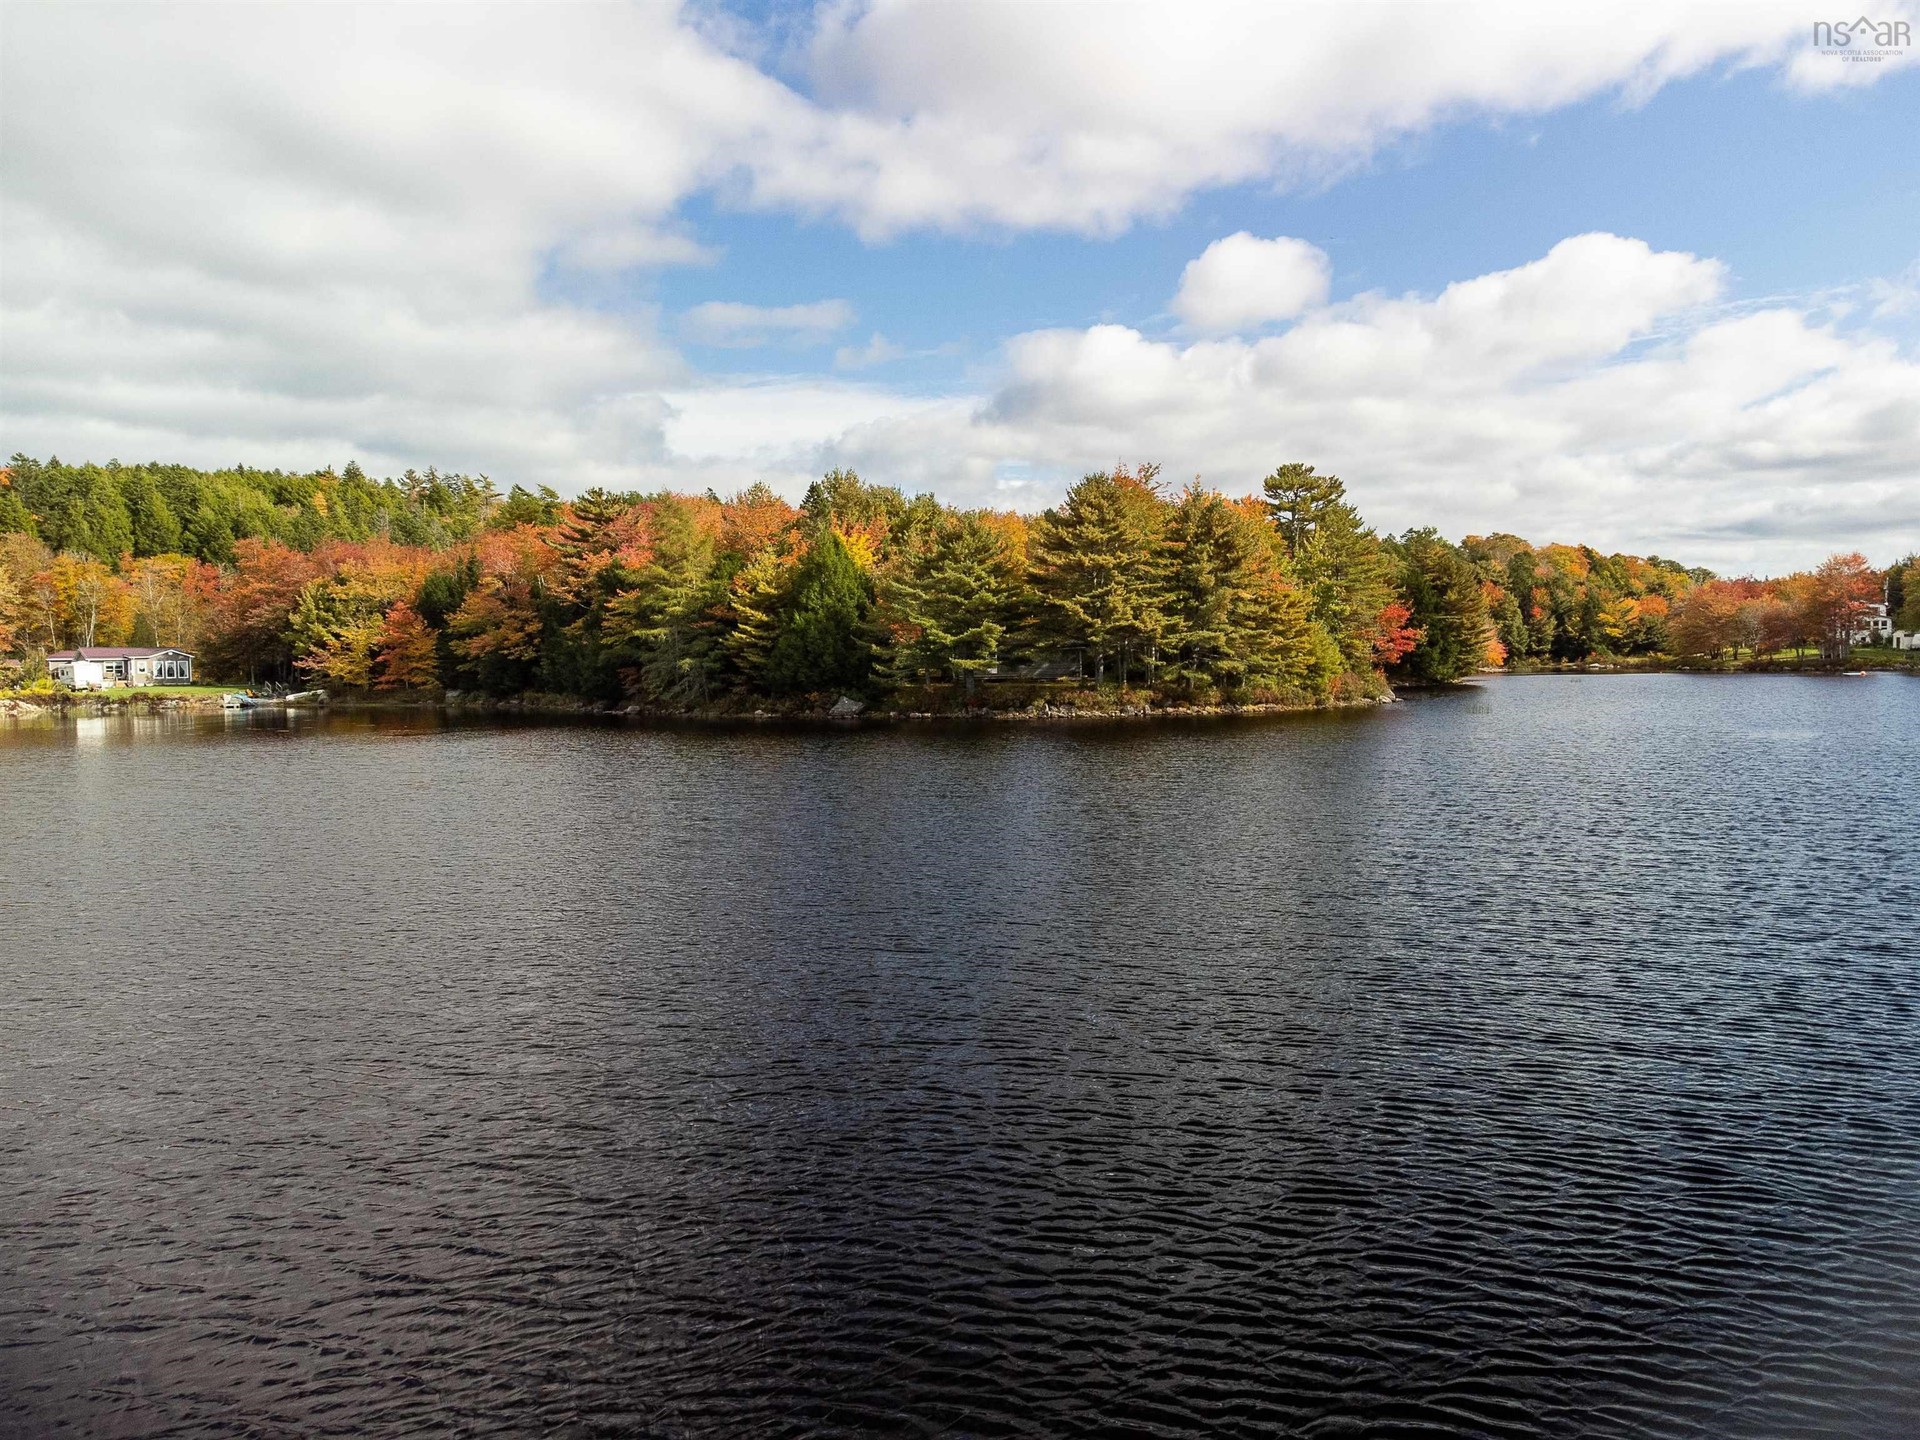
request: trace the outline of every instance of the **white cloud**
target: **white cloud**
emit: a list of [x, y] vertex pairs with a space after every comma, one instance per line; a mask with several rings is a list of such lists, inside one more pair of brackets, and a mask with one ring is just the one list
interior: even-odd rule
[[852, 325], [857, 317], [853, 307], [844, 299], [830, 299], [817, 302], [771, 307], [734, 302], [709, 301], [691, 308], [682, 319], [682, 331], [689, 339], [709, 345], [744, 348], [764, 345], [779, 337], [799, 342], [821, 341]]
[[965, 415], [972, 402], [942, 398], [909, 398], [883, 388], [840, 381], [774, 381], [718, 383], [668, 392], [665, 436], [674, 456], [698, 463], [733, 465], [743, 477], [742, 485], [756, 478], [784, 479], [789, 487], [806, 483], [821, 473], [825, 448], [880, 422], [911, 422], [932, 415]]
[[[427, 6], [8, 4], [0, 65], [0, 421], [11, 445], [40, 453], [306, 465], [355, 457], [380, 470], [430, 462], [561, 485], [662, 483], [732, 463], [715, 437], [693, 458], [688, 417], [737, 390], [742, 416], [769, 398], [762, 388], [703, 390], [648, 306], [588, 308], [557, 297], [608, 291], [604, 273], [711, 258], [683, 216], [688, 198], [836, 216], [874, 237], [916, 227], [1050, 227], [1100, 235], [1170, 212], [1206, 186], [1324, 178], [1392, 139], [1456, 116], [1530, 114], [1599, 94], [1633, 97], [1714, 66], [1767, 65], [1806, 89], [1869, 83], [1897, 68], [1810, 57], [1800, 0], [1689, 7], [1639, 0], [1580, 6], [960, 5], [903, 0], [826, 7], [803, 44], [805, 94], [762, 66], [763, 32], [656, 0], [621, 5]], [[901, 480], [1040, 501], [1065, 469], [1151, 453], [1237, 483], [1285, 454], [1339, 461], [1389, 519], [1480, 517], [1495, 494], [1581, 521], [1606, 485], [1655, 512], [1651, 474], [1687, 474], [1695, 497], [1739, 461], [1770, 476], [1699, 513], [1806, 532], [1910, 477], [1912, 364], [1881, 342], [1841, 336], [1805, 315], [1760, 340], [1694, 313], [1720, 282], [1712, 263], [1591, 242], [1431, 299], [1372, 297], [1309, 312], [1284, 335], [1169, 345], [1122, 328], [1020, 337], [1008, 347], [1005, 385], [977, 406], [863, 392], [858, 409], [774, 409], [794, 430], [751, 453], [875, 455]], [[731, 335], [832, 334], [840, 317], [819, 312], [806, 326], [733, 325]], [[1734, 374], [1787, 373], [1781, 393], [1738, 400]], [[1782, 497], [1792, 483], [1816, 488], [1804, 514]]]
[[1263, 239], [1242, 231], [1211, 243], [1203, 254], [1186, 265], [1172, 309], [1191, 327], [1200, 331], [1231, 332], [1256, 328], [1270, 322], [1290, 319], [1326, 301], [1330, 283], [1330, 264], [1325, 253], [1307, 242], [1289, 237]]
[[[1800, 0], [1685, 5], [1666, 0], [1584, 0], [1579, 6], [1510, 2], [1273, 5], [1269, 0], [1112, 0], [1097, 7], [1008, 0], [850, 0], [824, 9], [808, 57], [815, 92], [832, 111], [801, 150], [775, 150], [752, 173], [757, 196], [840, 212], [870, 235], [925, 225], [1053, 226], [1109, 234], [1147, 215], [1168, 215], [1197, 189], [1249, 181], [1317, 179], [1358, 163], [1382, 144], [1452, 117], [1535, 114], [1608, 93], [1639, 101], [1674, 80], [1718, 67], [1783, 66], [1790, 84], [1812, 91], [1873, 82], [1920, 53], [1881, 65], [1851, 65], [1810, 53], [1813, 15]], [[1881, 7], [1910, 16], [1912, 4]]]
[[878, 332], [874, 332], [863, 346], [843, 346], [835, 351], [834, 364], [836, 369], [844, 370], [868, 368], [901, 358], [906, 352], [902, 347], [888, 340]]
[[565, 265], [587, 271], [610, 271], [678, 265], [711, 265], [719, 259], [719, 252], [688, 235], [643, 224], [623, 224], [616, 222], [586, 230], [564, 242], [556, 254]]
[[1729, 569], [1809, 564], [1828, 548], [1862, 548], [1886, 560], [1920, 546], [1920, 363], [1880, 336], [1844, 333], [1809, 313], [1781, 306], [1743, 314], [1711, 306], [1723, 282], [1718, 263], [1606, 234], [1568, 239], [1531, 264], [1457, 283], [1432, 298], [1367, 295], [1312, 313], [1283, 334], [1252, 340], [1157, 341], [1121, 325], [1027, 333], [1008, 343], [1005, 376], [993, 395], [968, 415], [954, 407], [848, 431], [825, 454], [978, 503], [1049, 502], [1074, 475], [1121, 459], [1163, 461], [1172, 476], [1201, 471], [1211, 484], [1246, 493], [1279, 461], [1302, 458], [1344, 477], [1368, 516], [1391, 530], [1433, 522], [1452, 535], [1496, 530], [1676, 556]]

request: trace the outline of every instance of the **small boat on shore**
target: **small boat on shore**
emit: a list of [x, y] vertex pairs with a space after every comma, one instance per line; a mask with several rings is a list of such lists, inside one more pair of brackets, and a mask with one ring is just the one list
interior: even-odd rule
[[237, 692], [222, 695], [222, 708], [228, 710], [306, 706], [325, 706], [328, 702], [328, 692], [322, 688], [279, 695], [255, 695]]

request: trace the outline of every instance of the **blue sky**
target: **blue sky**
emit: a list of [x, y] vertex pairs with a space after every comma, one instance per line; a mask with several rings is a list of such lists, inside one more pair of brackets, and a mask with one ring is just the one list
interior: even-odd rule
[[75, 458], [481, 470], [506, 483], [733, 489], [762, 479], [793, 495], [831, 464], [964, 504], [1042, 507], [1083, 470], [1124, 458], [1243, 493], [1284, 459], [1337, 470], [1378, 525], [1519, 532], [1763, 570], [1858, 546], [1880, 557], [1920, 546], [1920, 57], [1901, 45], [1868, 66], [1820, 52], [1796, 3], [1322, 4], [876, 0], [768, 7], [630, 3], [406, 7], [15, 4], [1, 61], [0, 418], [10, 449]]
[[[1679, 81], [1638, 105], [1608, 95], [1541, 116], [1498, 120], [1470, 117], [1394, 144], [1347, 175], [1296, 194], [1248, 183], [1199, 194], [1176, 215], [1108, 238], [988, 229], [962, 235], [920, 233], [869, 243], [835, 220], [739, 212], [702, 195], [681, 208], [692, 232], [721, 254], [716, 264], [638, 274], [605, 304], [658, 303], [674, 314], [715, 298], [775, 307], [831, 297], [848, 299], [859, 313], [858, 340], [875, 330], [913, 354], [866, 372], [920, 388], [955, 386], [1011, 333], [1114, 321], [1162, 334], [1175, 324], [1167, 309], [1185, 264], [1216, 238], [1236, 231], [1304, 237], [1331, 255], [1335, 298], [1368, 290], [1437, 292], [1453, 280], [1525, 264], [1566, 236], [1602, 230], [1721, 259], [1730, 267], [1730, 300], [1813, 294], [1897, 276], [1920, 260], [1920, 166], [1912, 162], [1911, 137], [1920, 135], [1920, 73], [1864, 90], [1807, 94], [1788, 92], [1774, 75], [1752, 71]], [[756, 371], [810, 375], [829, 368], [845, 336], [757, 352]], [[739, 352], [690, 344], [687, 351], [704, 369], [738, 369]]]

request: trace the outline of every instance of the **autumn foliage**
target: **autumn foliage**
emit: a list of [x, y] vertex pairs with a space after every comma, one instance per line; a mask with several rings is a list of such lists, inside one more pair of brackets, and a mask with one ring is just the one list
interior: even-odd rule
[[[875, 694], [898, 686], [950, 685], [971, 700], [985, 680], [1014, 677], [1147, 686], [1172, 697], [1305, 698], [1368, 693], [1381, 675], [1445, 682], [1479, 669], [1640, 654], [1755, 655], [1838, 644], [1874, 600], [1920, 606], [1920, 566], [1876, 572], [1858, 555], [1834, 557], [1814, 572], [1772, 580], [1722, 580], [1675, 563], [1496, 535], [1453, 544], [1429, 529], [1381, 537], [1363, 522], [1340, 481], [1299, 463], [1279, 466], [1252, 497], [1228, 497], [1197, 482], [1172, 491], [1151, 465], [1087, 475], [1041, 515], [954, 509], [834, 470], [796, 507], [759, 483], [730, 497], [589, 492], [575, 500], [433, 473], [377, 483], [364, 477], [60, 466], [16, 459], [0, 510], [0, 652], [30, 655], [72, 645], [167, 644], [194, 650], [208, 679], [321, 684], [346, 690], [556, 692], [600, 700], [696, 705], [764, 696]], [[44, 518], [22, 495], [60, 498], [60, 518]], [[233, 513], [245, 534], [208, 517]]]

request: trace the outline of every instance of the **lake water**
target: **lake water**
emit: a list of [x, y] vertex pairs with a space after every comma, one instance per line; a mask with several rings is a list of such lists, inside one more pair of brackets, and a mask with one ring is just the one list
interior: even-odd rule
[[1920, 680], [1654, 676], [1511, 678], [1370, 713], [1253, 722], [785, 733], [444, 725], [420, 716], [0, 723], [0, 1429], [16, 1434], [759, 1434], [1897, 1437], [1920, 1429]]

